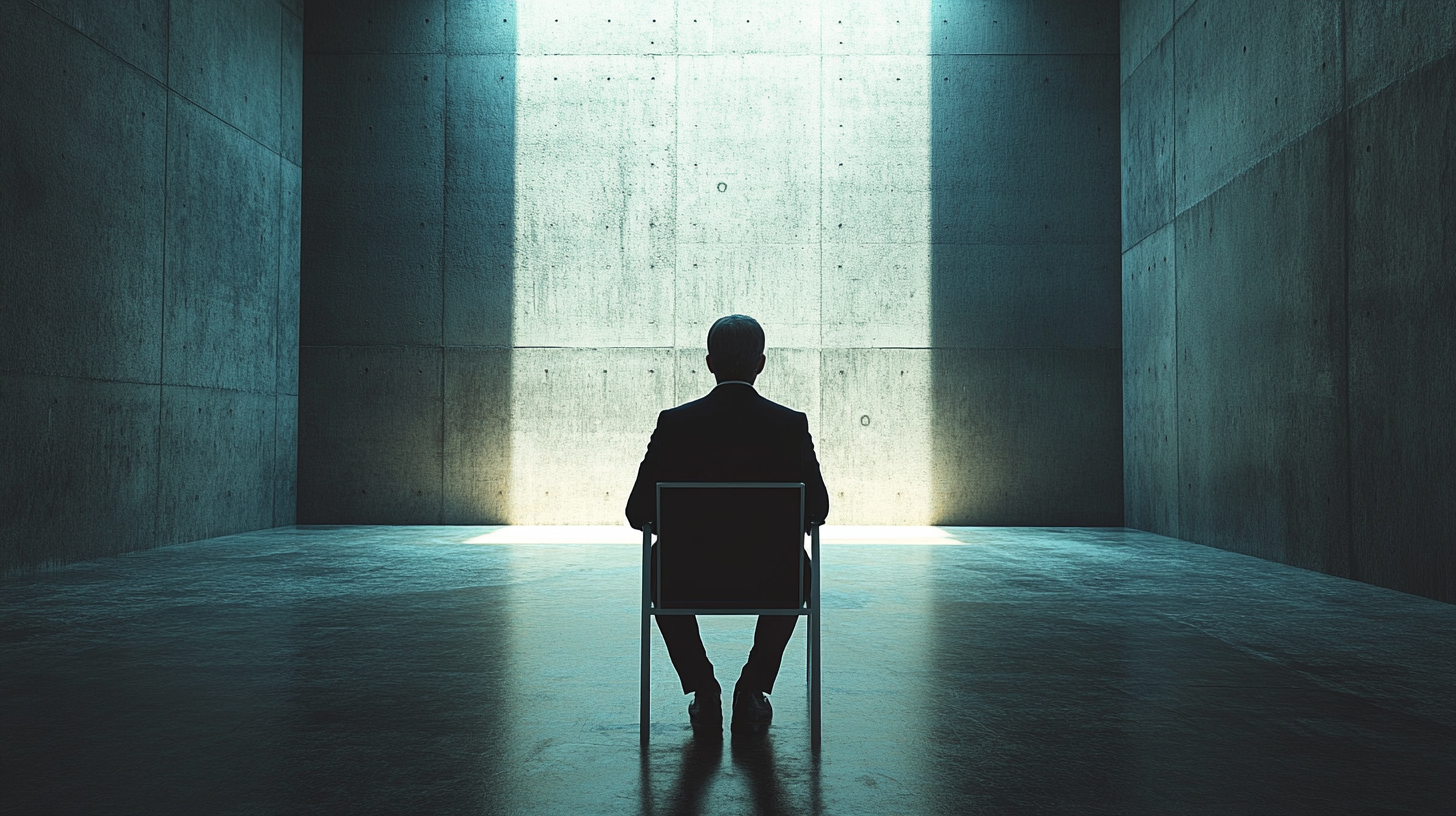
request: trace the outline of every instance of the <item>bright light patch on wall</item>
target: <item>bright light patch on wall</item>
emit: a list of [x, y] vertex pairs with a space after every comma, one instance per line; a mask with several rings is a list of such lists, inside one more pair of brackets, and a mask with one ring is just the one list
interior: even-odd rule
[[737, 311], [763, 323], [771, 346], [760, 392], [808, 414], [831, 497], [832, 521], [861, 524], [923, 524], [931, 521], [930, 138], [928, 3], [853, 4], [852, 27], [817, 1], [686, 5], [669, 3], [522, 3], [517, 22], [514, 304], [508, 521], [519, 524], [618, 522], [658, 411], [705, 394], [714, 384], [702, 363], [705, 330], [716, 317]]

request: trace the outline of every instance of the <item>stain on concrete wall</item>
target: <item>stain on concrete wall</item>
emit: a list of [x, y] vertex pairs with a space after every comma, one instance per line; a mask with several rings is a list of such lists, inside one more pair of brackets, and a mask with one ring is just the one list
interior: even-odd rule
[[[616, 523], [659, 410], [703, 395], [714, 383], [702, 360], [707, 327], [720, 315], [741, 311], [762, 321], [770, 344], [760, 392], [809, 414], [839, 523], [1118, 523], [1121, 514], [1118, 394], [1115, 9], [1110, 3], [980, 4], [805, 2], [583, 4], [576, 3], [309, 4], [300, 514], [315, 521]], [[416, 359], [389, 369], [424, 371], [441, 359], [441, 385], [362, 386], [365, 348], [371, 361]]]
[[299, 175], [297, 151], [301, 25], [290, 5], [269, 2], [113, 3], [39, 0], [9, 3], [0, 19], [0, 288], [0, 418], [0, 574], [203, 537], [294, 523]]
[[1456, 601], [1456, 486], [1446, 464], [1456, 456], [1456, 435], [1449, 420], [1456, 402], [1451, 370], [1453, 287], [1450, 211], [1456, 32], [1456, 3], [1361, 0], [1309, 3], [1157, 1], [1122, 3], [1124, 391], [1126, 514], [1128, 525], [1449, 601]]

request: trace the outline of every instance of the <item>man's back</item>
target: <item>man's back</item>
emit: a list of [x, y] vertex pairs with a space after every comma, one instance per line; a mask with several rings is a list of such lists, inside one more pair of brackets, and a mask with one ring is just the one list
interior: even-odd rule
[[725, 382], [701, 399], [661, 413], [626, 509], [629, 523], [638, 528], [656, 519], [656, 483], [660, 481], [735, 481], [804, 482], [806, 522], [822, 522], [828, 513], [828, 498], [804, 415], [762, 397], [748, 384]]

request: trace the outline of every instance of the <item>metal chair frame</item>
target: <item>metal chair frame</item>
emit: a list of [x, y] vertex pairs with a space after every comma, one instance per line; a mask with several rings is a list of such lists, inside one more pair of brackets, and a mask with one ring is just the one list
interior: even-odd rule
[[[800, 560], [799, 603], [795, 608], [716, 607], [712, 608], [660, 608], [652, 602], [651, 571], [651, 551], [653, 530], [661, 528], [661, 500], [663, 488], [796, 488], [799, 493], [799, 509], [798, 530], [804, 530], [804, 484], [769, 482], [659, 482], [656, 486], [659, 512], [657, 522], [645, 524], [643, 528], [642, 573], [640, 707], [639, 722], [641, 743], [648, 744], [650, 731], [650, 666], [651, 618], [655, 615], [749, 615], [804, 616], [808, 618], [807, 649], [807, 679], [811, 726], [811, 748], [816, 751], [820, 749], [821, 735], [820, 694], [821, 687], [820, 632], [821, 611], [820, 596], [820, 531], [817, 522], [809, 526], [811, 569], [809, 597], [804, 597], [802, 556]], [[660, 591], [661, 574], [658, 570], [659, 598], [663, 597]]]

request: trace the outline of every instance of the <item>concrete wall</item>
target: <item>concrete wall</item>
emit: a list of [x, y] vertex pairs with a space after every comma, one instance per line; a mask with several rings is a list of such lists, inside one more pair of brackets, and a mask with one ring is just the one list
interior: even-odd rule
[[1132, 526], [1449, 601], [1456, 601], [1456, 482], [1448, 464], [1456, 459], [1456, 378], [1452, 374], [1456, 304], [1456, 255], [1451, 158], [1456, 151], [1456, 2], [1358, 0], [1305, 2], [1136, 0], [1122, 7], [1123, 346], [1126, 520]]
[[761, 392], [808, 413], [839, 523], [1117, 524], [1121, 522], [1115, 4], [1078, 2], [862, 2], [620, 3], [340, 2], [308, 4], [300, 497], [301, 520], [321, 522], [617, 523], [658, 410], [701, 396], [714, 382], [702, 363], [707, 326], [723, 313], [746, 312], [764, 323], [770, 346]]
[[297, 384], [296, 326], [299, 246], [302, 28], [294, 3], [228, 1], [103, 3], [74, 0], [6, 0], [0, 7], [0, 355], [0, 574], [142, 548], [294, 522]]

